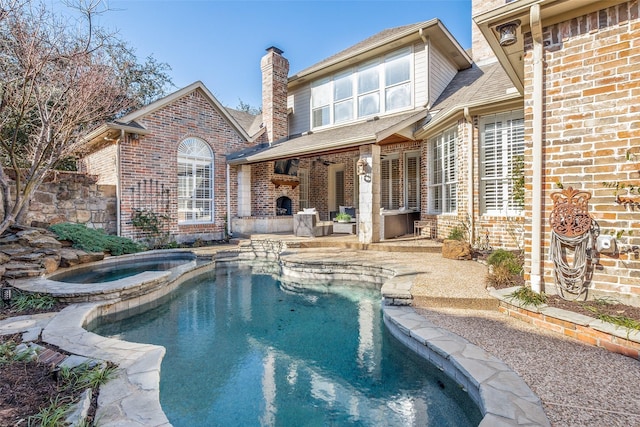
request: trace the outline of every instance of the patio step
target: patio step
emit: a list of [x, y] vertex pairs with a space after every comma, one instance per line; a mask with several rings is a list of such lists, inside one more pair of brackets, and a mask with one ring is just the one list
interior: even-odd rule
[[441, 308], [462, 309], [485, 310], [489, 310], [493, 311], [498, 310], [499, 304], [499, 300], [489, 297], [460, 297], [430, 296], [424, 295], [418, 296], [414, 295], [412, 305], [416, 307], [429, 308]]
[[311, 248], [339, 248], [361, 250], [367, 250], [387, 252], [401, 252], [424, 253], [440, 253], [442, 249], [441, 244], [435, 243], [432, 245], [414, 245], [404, 244], [382, 243], [363, 244], [355, 242], [351, 242], [324, 240], [318, 240], [316, 241], [292, 242], [287, 242], [288, 247]]

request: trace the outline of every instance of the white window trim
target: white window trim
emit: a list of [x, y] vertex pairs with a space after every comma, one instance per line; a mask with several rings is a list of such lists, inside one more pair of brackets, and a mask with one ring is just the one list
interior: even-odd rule
[[[182, 220], [178, 219], [178, 225], [199, 224], [206, 224], [213, 223], [215, 218], [214, 204], [213, 202], [215, 198], [214, 189], [214, 178], [215, 174], [214, 165], [214, 154], [210, 146], [200, 138], [191, 137], [185, 139], [180, 143], [178, 148], [177, 163], [180, 164], [187, 164], [191, 165], [192, 169], [197, 165], [204, 166], [208, 165], [210, 173], [210, 187], [209, 191], [211, 196], [209, 199], [198, 199], [191, 196], [190, 200], [209, 200], [209, 205], [210, 219], [204, 220], [192, 220], [194, 219]], [[185, 153], [180, 151], [186, 142], [198, 143], [201, 148], [205, 151], [208, 151], [208, 154], [193, 154]], [[178, 210], [179, 208], [179, 201], [184, 198], [178, 197]]]
[[421, 158], [420, 151], [413, 151], [404, 153], [403, 178], [404, 183], [403, 188], [404, 195], [403, 196], [404, 207], [411, 208], [408, 206], [409, 194], [408, 162], [408, 158], [416, 158], [417, 163], [416, 168], [416, 188], [417, 192], [416, 197], [417, 207], [416, 205], [417, 210], [420, 210], [421, 202]]
[[[510, 209], [508, 201], [510, 194], [509, 190], [510, 186], [511, 175], [508, 170], [512, 163], [514, 153], [509, 153], [505, 156], [502, 164], [503, 168], [503, 176], [507, 176], [502, 184], [502, 197], [503, 209], [487, 209], [483, 182], [488, 180], [484, 175], [485, 143], [485, 125], [489, 123], [494, 123], [499, 120], [504, 121], [521, 119], [523, 123], [522, 139], [520, 151], [524, 152], [524, 112], [521, 110], [517, 110], [481, 117], [478, 123], [480, 131], [480, 185], [479, 189], [481, 200], [480, 207], [481, 211], [481, 215], [494, 217], [515, 216], [522, 216], [524, 212], [524, 208], [518, 209]], [[502, 142], [502, 152], [506, 150], [511, 151], [512, 144], [507, 140], [508, 136], [505, 128], [501, 136]]]
[[[374, 60], [361, 64], [354, 68], [343, 70], [329, 77], [324, 77], [311, 83], [310, 88], [309, 108], [310, 122], [310, 129], [317, 130], [351, 123], [366, 120], [378, 115], [392, 114], [413, 109], [415, 102], [415, 85], [414, 54], [413, 47], [409, 46], [395, 51]], [[337, 102], [334, 98], [335, 94], [334, 89], [334, 80], [344, 76], [351, 73], [352, 93], [351, 98], [353, 115], [352, 119], [335, 122], [335, 104], [341, 102], [345, 101], [345, 98]], [[313, 119], [314, 110], [321, 107], [313, 107], [313, 88], [327, 83], [327, 79], [329, 79], [329, 90], [331, 98], [329, 105], [329, 122], [327, 125], [315, 126]], [[386, 62], [397, 58], [403, 55], [408, 55], [409, 59], [409, 67], [410, 73], [408, 82], [405, 81], [386, 86], [385, 67]], [[402, 85], [408, 83], [410, 88], [410, 98], [408, 106], [387, 111], [386, 104], [386, 93], [387, 89]], [[372, 65], [378, 68], [378, 72], [379, 80], [377, 89], [361, 93], [358, 92], [358, 74], [360, 70], [369, 69]], [[379, 100], [379, 112], [360, 117], [358, 113], [359, 97], [378, 92]]]
[[[440, 215], [456, 215], [458, 207], [458, 190], [457, 192], [458, 176], [457, 169], [458, 165], [457, 156], [458, 136], [457, 127], [454, 126], [448, 129], [434, 137], [428, 140], [428, 157], [427, 162], [429, 166], [430, 173], [428, 175], [428, 201], [427, 210], [429, 214]], [[455, 176], [453, 180], [447, 181], [445, 172], [449, 170], [446, 166], [445, 162], [447, 156], [443, 154], [439, 161], [439, 169], [442, 173], [442, 182], [438, 183], [433, 183], [433, 144], [438, 143], [440, 138], [444, 139], [449, 134], [453, 134], [453, 139], [451, 143], [454, 145], [454, 162], [453, 169]], [[445, 198], [445, 187], [453, 185], [456, 189], [456, 193], [454, 198], [455, 208], [451, 210], [446, 210], [451, 200]], [[441, 210], [433, 209], [433, 188], [440, 188], [440, 195]]]
[[[382, 162], [389, 162], [389, 171], [390, 175], [387, 183], [388, 195], [389, 200], [383, 201], [383, 190], [382, 183], [383, 179], [382, 174], [380, 180], [380, 204], [382, 208], [386, 203], [391, 204], [390, 210], [400, 209], [400, 203], [401, 201], [403, 206], [405, 201], [401, 200], [402, 196], [400, 192], [400, 188], [398, 188], [394, 188], [394, 185], [391, 173], [392, 173], [392, 161], [396, 160], [400, 161], [400, 155], [397, 153], [393, 153], [391, 154], [387, 154], [380, 160], [381, 164], [381, 174], [382, 172]], [[394, 196], [396, 196], [399, 205], [394, 207], [393, 205]], [[398, 173], [400, 177], [399, 181], [403, 180], [402, 179], [402, 170], [400, 169], [400, 165], [398, 165], [399, 168]], [[398, 182], [398, 187], [400, 186], [400, 182]]]

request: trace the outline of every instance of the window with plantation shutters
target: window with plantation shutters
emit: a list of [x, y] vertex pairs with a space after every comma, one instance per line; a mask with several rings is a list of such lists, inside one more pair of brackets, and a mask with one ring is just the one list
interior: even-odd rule
[[309, 207], [309, 175], [307, 169], [298, 169], [299, 187], [299, 209], [301, 210]]
[[429, 163], [430, 169], [428, 189], [429, 187], [429, 212], [435, 214], [456, 212], [457, 206], [457, 177], [455, 149], [456, 151], [457, 132], [455, 127], [429, 140]]
[[178, 148], [178, 223], [212, 222], [213, 218], [213, 179], [213, 153], [208, 144], [197, 138], [187, 138], [181, 142]]
[[405, 186], [404, 184], [405, 192], [405, 205], [407, 208], [419, 210], [420, 206], [420, 152], [408, 153], [405, 156]]
[[520, 215], [523, 207], [513, 196], [514, 175], [513, 174], [514, 164], [524, 152], [524, 126], [523, 111], [515, 112], [483, 117], [480, 121], [481, 138], [480, 155], [480, 166], [481, 180], [480, 184], [482, 213], [492, 215]]
[[395, 157], [388, 157], [381, 160], [381, 207], [385, 209], [398, 209], [400, 206], [400, 164], [399, 159], [396, 155]]

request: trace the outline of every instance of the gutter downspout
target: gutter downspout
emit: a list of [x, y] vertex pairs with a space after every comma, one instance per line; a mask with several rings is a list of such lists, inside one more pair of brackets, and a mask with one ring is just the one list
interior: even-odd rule
[[544, 56], [544, 49], [540, 5], [535, 3], [530, 9], [530, 23], [533, 41], [533, 83], [532, 106], [532, 169], [533, 173], [532, 180], [532, 225], [531, 248], [531, 273], [530, 277], [532, 291], [541, 293], [541, 280], [542, 198], [543, 193], [542, 182], [543, 159], [542, 158], [543, 88]]
[[230, 197], [231, 193], [230, 184], [230, 166], [227, 162], [226, 167], [226, 206], [227, 228], [227, 232], [229, 236], [233, 235], [232, 229], [231, 212], [231, 204]]
[[122, 203], [121, 184], [122, 177], [121, 168], [121, 141], [125, 141], [125, 132], [122, 128], [120, 138], [116, 142], [117, 145], [116, 150], [116, 175], [117, 173], [116, 182], [116, 235], [120, 237], [122, 236], [121, 231], [121, 201]]
[[468, 149], [469, 147], [468, 158], [468, 186], [467, 184], [468, 202], [469, 230], [469, 243], [473, 246], [475, 239], [475, 229], [474, 206], [474, 152], [473, 129], [473, 123], [468, 106], [464, 108], [463, 112], [466, 123], [465, 124], [469, 140]]
[[425, 29], [420, 27], [419, 34], [424, 43], [425, 47], [424, 46], [426, 70], [425, 74], [426, 82], [426, 98], [425, 106], [428, 110], [431, 108], [430, 89], [430, 81], [429, 77], [430, 73], [429, 74], [430, 66], [430, 39], [425, 33]]

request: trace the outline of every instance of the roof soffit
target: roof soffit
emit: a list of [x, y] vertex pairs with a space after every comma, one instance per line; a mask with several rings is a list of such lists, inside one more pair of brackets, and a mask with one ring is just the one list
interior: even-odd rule
[[351, 148], [366, 144], [387, 143], [394, 139], [412, 140], [414, 125], [426, 117], [427, 109], [399, 114], [394, 116], [368, 120], [351, 125], [336, 127], [304, 135], [270, 146], [265, 146], [264, 149], [234, 158], [227, 163], [234, 164], [242, 164], [259, 162], [291, 157], [314, 155], [320, 153]]

